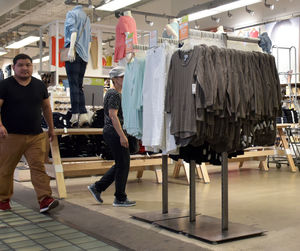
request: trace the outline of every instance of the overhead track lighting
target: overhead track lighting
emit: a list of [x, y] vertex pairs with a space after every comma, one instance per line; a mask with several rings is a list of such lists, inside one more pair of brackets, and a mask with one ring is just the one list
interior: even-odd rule
[[149, 20], [147, 20], [147, 16], [145, 16], [145, 21], [148, 25], [153, 26], [154, 24], [154, 22]]
[[245, 8], [246, 12], [250, 14], [252, 16], [256, 15], [254, 14], [256, 13], [252, 10], [251, 10], [246, 6]]
[[227, 13], [227, 16], [230, 18], [232, 18], [233, 15], [232, 14], [229, 10]]
[[221, 13], [240, 8], [245, 6], [250, 5], [257, 3], [262, 2], [262, 0], [234, 0], [236, 1], [228, 0], [214, 0], [214, 1], [198, 5], [188, 9], [179, 12], [178, 16], [181, 17], [187, 15], [188, 15], [189, 19], [189, 21], [193, 21], [199, 19], [200, 19]]
[[213, 16], [211, 16], [211, 19], [217, 23], [219, 23], [221, 19]]
[[267, 0], [265, 0], [265, 4], [264, 2], [265, 7], [270, 8], [268, 9], [274, 10], [275, 6], [274, 4], [269, 4], [268, 5]]
[[106, 0], [101, 2], [103, 3], [99, 5], [101, 6], [96, 7], [97, 10], [109, 11], [113, 11], [124, 8], [125, 7], [131, 5], [140, 1], [142, 0]]
[[14, 42], [11, 44], [5, 47], [5, 48], [12, 49], [18, 49], [23, 47], [27, 45], [37, 41], [41, 39], [40, 38], [39, 36], [29, 36], [19, 41], [15, 42]]

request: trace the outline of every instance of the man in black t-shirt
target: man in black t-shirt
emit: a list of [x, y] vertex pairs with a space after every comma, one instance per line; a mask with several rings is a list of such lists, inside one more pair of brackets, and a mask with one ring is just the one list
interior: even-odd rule
[[57, 206], [59, 201], [53, 199], [50, 184], [50, 179], [45, 170], [44, 163], [46, 151], [46, 137], [41, 128], [41, 113], [42, 111], [49, 128], [48, 135], [51, 142], [54, 132], [52, 113], [49, 99], [47, 89], [43, 82], [33, 77], [32, 76], [33, 67], [31, 58], [25, 54], [19, 54], [13, 60], [13, 65], [14, 75], [0, 82], [0, 210], [10, 210], [10, 199], [13, 193], [13, 175], [15, 169], [23, 154], [24, 155], [30, 168], [31, 178], [40, 206], [40, 212], [45, 212]]
[[123, 117], [121, 103], [121, 95], [123, 82], [123, 78], [125, 71], [124, 67], [119, 66], [112, 69], [109, 74], [114, 84], [113, 88], [109, 89], [106, 94], [104, 100], [104, 120], [103, 137], [105, 141], [110, 147], [115, 163], [104, 175], [100, 180], [95, 183], [87, 187], [93, 196], [100, 204], [104, 201], [101, 198], [101, 192], [104, 191], [115, 181], [115, 199], [112, 206], [123, 207], [135, 206], [136, 202], [128, 199], [125, 191], [130, 165], [130, 160], [129, 145], [127, 137], [124, 132], [122, 127], [123, 123]]

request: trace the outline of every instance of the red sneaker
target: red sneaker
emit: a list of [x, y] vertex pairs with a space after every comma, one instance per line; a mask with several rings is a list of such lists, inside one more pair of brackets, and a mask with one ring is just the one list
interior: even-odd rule
[[11, 210], [10, 201], [8, 198], [7, 200], [1, 201], [0, 202], [0, 209], [4, 211], [9, 210]]
[[48, 211], [58, 206], [59, 204], [58, 200], [53, 199], [55, 198], [49, 197], [45, 197], [40, 203], [40, 213], [43, 213]]

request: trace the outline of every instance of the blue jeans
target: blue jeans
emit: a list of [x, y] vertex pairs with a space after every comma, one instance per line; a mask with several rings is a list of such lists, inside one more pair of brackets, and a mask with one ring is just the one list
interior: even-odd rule
[[100, 192], [105, 191], [115, 180], [115, 196], [117, 200], [122, 201], [126, 201], [127, 197], [125, 190], [130, 166], [130, 156], [129, 149], [121, 146], [120, 142], [120, 138], [117, 133], [113, 130], [109, 131], [104, 130], [103, 137], [105, 141], [108, 145], [112, 153], [115, 163], [104, 175], [99, 181], [95, 182], [96, 189]]
[[65, 66], [69, 83], [70, 89], [71, 106], [72, 110], [72, 114], [85, 113], [87, 112], [85, 105], [85, 99], [83, 89], [83, 80], [87, 64], [86, 62], [82, 60], [80, 56], [76, 53], [76, 57], [74, 62], [65, 61]]

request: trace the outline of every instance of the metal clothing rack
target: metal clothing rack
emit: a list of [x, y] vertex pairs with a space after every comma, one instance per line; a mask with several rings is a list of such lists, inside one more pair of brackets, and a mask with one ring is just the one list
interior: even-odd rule
[[[162, 44], [166, 42], [172, 44], [178, 45], [179, 44], [179, 40], [166, 38], [159, 37], [157, 40], [158, 45], [159, 44]], [[133, 49], [142, 50], [146, 50], [150, 49], [149, 45], [139, 44], [134, 44], [133, 47]]]
[[148, 45], [134, 44], [133, 47], [133, 49], [142, 50], [148, 50], [149, 48], [149, 46]]
[[208, 38], [215, 39], [224, 40], [226, 36], [225, 35], [224, 33], [220, 33], [205, 31], [197, 30], [193, 29], [189, 29], [189, 36], [191, 37], [204, 38]]
[[[177, 209], [168, 210], [168, 155], [162, 155], [162, 212], [143, 213], [139, 213], [132, 215], [134, 218], [154, 224], [175, 232], [181, 233], [215, 244], [226, 241], [249, 237], [257, 236], [263, 234], [265, 231], [254, 227], [236, 223], [229, 222], [228, 197], [228, 155], [225, 151], [222, 155], [222, 197], [221, 220], [217, 218], [203, 215], [196, 213], [196, 196], [195, 177], [196, 161], [190, 161], [190, 185], [189, 208], [189, 212], [184, 211]], [[196, 31], [192, 31], [193, 36], [206, 37], [214, 37], [220, 39], [224, 38], [225, 34], [217, 34], [210, 32]], [[251, 41], [257, 43], [259, 39], [236, 38], [230, 35], [229, 39], [235, 39], [235, 41], [247, 42]]]

